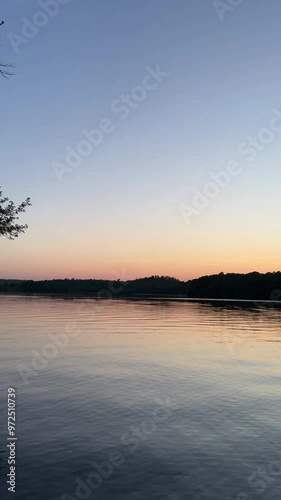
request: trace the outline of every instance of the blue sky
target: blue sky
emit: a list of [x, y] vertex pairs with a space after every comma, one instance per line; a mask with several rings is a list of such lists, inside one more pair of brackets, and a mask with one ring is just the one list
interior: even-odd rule
[[[4, 277], [84, 276], [109, 276], [113, 269], [128, 267], [130, 275], [165, 273], [186, 278], [210, 271], [251, 270], [254, 264], [257, 270], [276, 268], [280, 246], [279, 228], [281, 132], [249, 166], [246, 161], [242, 172], [188, 227], [179, 214], [178, 205], [191, 202], [193, 188], [202, 188], [209, 180], [209, 172], [223, 169], [226, 163], [237, 156], [237, 145], [269, 124], [274, 107], [281, 110], [280, 22], [281, 4], [277, 0], [259, 1], [245, 0], [220, 20], [211, 0], [96, 0], [71, 0], [59, 8], [59, 12], [26, 43], [19, 44], [16, 54], [11, 45], [11, 32], [21, 36], [25, 18], [31, 21], [42, 8], [37, 1], [1, 0], [0, 16], [3, 21], [1, 59], [15, 62], [15, 75], [8, 80], [0, 80], [1, 90], [1, 185], [5, 193], [18, 202], [29, 195], [34, 205], [25, 216], [31, 229], [15, 243], [1, 241], [0, 275]], [[59, 183], [52, 168], [53, 161], [64, 162], [66, 146], [75, 147], [82, 137], [82, 130], [96, 128], [101, 120], [110, 117], [116, 129], [72, 172]], [[123, 122], [111, 110], [112, 102], [141, 83], [149, 67], [158, 66], [170, 75], [135, 108]]]

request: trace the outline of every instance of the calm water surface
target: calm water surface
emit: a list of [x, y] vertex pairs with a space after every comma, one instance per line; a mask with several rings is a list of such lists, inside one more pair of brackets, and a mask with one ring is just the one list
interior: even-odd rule
[[[29, 500], [87, 499], [114, 500], [155, 500], [214, 499], [219, 500], [280, 499], [281, 487], [281, 390], [281, 332], [280, 328], [281, 312], [277, 308], [225, 306], [184, 302], [67, 300], [38, 297], [15, 297], [1, 296], [0, 301], [0, 380], [0, 456], [1, 498], [13, 498]], [[15, 495], [7, 492], [6, 478], [7, 468], [7, 418], [6, 411], [8, 386], [17, 389], [17, 490]]]

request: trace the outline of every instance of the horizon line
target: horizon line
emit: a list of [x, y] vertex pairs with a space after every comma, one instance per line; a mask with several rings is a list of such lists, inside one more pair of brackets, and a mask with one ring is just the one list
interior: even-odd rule
[[228, 272], [226, 273], [222, 271], [218, 273], [201, 275], [196, 278], [193, 278], [185, 280], [173, 276], [165, 275], [153, 275], [123, 280], [116, 278], [117, 279], [97, 278], [65, 278], [45, 278], [39, 279], [25, 278], [19, 279], [21, 278], [0, 278], [0, 282], [3, 281], [31, 281], [35, 282], [50, 281], [90, 281], [88, 280], [97, 281], [103, 281], [112, 282], [116, 281], [127, 282], [155, 278], [167, 278], [176, 280], [182, 282], [186, 282], [191, 281], [205, 277], [210, 276], [228, 275], [232, 274], [239, 275], [259, 274], [260, 275], [273, 274], [280, 273], [281, 271], [277, 270], [278, 271], [270, 271], [264, 272], [254, 271], [250, 271], [246, 273], [238, 272]]

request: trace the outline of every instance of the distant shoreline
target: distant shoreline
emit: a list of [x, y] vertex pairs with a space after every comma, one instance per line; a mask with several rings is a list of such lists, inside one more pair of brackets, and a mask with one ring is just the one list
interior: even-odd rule
[[224, 273], [202, 277], [184, 282], [168, 276], [154, 276], [127, 281], [115, 280], [111, 281], [90, 279], [85, 280], [73, 279], [36, 281], [30, 280], [0, 280], [0, 293], [12, 295], [27, 295], [76, 297], [106, 299], [120, 299], [124, 298], [137, 300], [146, 299], [189, 301], [245, 301], [250, 302], [277, 303], [281, 302], [281, 271], [263, 274], [255, 272], [246, 274]]

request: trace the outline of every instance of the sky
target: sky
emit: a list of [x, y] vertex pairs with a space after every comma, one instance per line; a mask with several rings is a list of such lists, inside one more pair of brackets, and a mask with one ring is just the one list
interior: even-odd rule
[[4, 193], [17, 204], [30, 195], [33, 205], [20, 220], [29, 224], [28, 232], [14, 241], [0, 240], [0, 277], [25, 279], [86, 278], [128, 279], [159, 274], [185, 279], [222, 272], [276, 271], [280, 269], [281, 231], [280, 207], [281, 155], [281, 100], [280, 27], [281, 5], [279, 0], [212, 1], [207, 0], [31, 0], [0, 0], [0, 18], [6, 22], [1, 28], [1, 60], [15, 63], [14, 75], [9, 79], [0, 79], [0, 183]]

